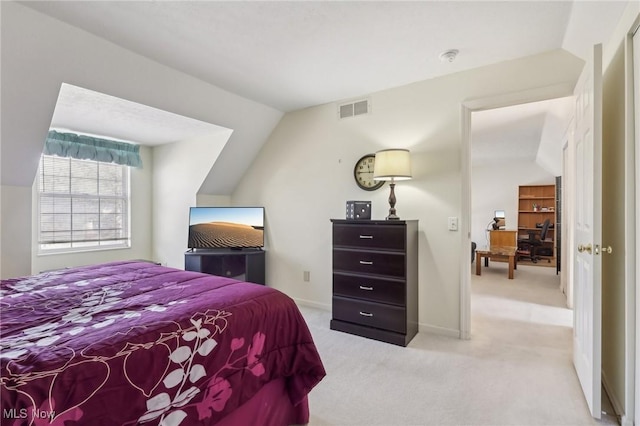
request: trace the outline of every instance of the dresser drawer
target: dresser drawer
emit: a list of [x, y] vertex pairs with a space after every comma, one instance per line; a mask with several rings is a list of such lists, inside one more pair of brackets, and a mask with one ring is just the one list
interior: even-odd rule
[[333, 246], [364, 248], [373, 249], [396, 250], [405, 251], [405, 234], [406, 230], [404, 226], [392, 225], [358, 225], [334, 224], [333, 229]]
[[387, 330], [402, 333], [406, 333], [406, 313], [404, 308], [396, 306], [334, 296], [333, 299], [333, 318], [335, 319]]
[[388, 253], [334, 249], [333, 252], [333, 265], [334, 271], [344, 271], [360, 273], [375, 274], [391, 276], [402, 278], [405, 276], [405, 257], [404, 253]]
[[395, 304], [405, 306], [406, 281], [401, 280], [381, 279], [377, 278], [347, 274], [333, 273], [333, 294], [339, 296], [349, 297], [378, 302]]

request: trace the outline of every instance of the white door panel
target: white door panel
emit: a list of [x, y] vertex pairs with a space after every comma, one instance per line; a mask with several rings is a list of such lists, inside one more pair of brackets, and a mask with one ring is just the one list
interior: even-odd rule
[[586, 399], [593, 417], [600, 418], [601, 409], [601, 263], [599, 252], [601, 233], [602, 166], [601, 162], [602, 138], [602, 47], [598, 45], [593, 48], [593, 54], [585, 66], [574, 91], [576, 101], [574, 142], [575, 146], [575, 175], [576, 205], [574, 225], [574, 243], [576, 247], [574, 254], [574, 347], [573, 361]]

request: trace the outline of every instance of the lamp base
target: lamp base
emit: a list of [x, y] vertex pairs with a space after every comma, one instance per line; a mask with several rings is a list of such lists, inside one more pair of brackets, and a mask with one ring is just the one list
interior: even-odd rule
[[390, 185], [390, 193], [389, 200], [388, 200], [390, 205], [389, 214], [386, 218], [386, 220], [397, 220], [401, 219], [396, 215], [395, 203], [396, 205], [396, 199], [394, 191], [395, 185], [393, 178], [392, 179]]

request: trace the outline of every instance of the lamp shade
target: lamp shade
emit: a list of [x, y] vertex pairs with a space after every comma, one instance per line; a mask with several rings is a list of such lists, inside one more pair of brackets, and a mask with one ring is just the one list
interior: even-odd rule
[[409, 150], [403, 149], [389, 149], [376, 152], [375, 157], [373, 180], [407, 180], [412, 178], [411, 173], [411, 163]]

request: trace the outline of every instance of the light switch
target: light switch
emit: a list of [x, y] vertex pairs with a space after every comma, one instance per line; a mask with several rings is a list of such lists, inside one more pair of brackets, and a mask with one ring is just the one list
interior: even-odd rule
[[458, 229], [458, 218], [456, 217], [449, 217], [448, 220], [448, 230], [453, 231], [457, 231]]

